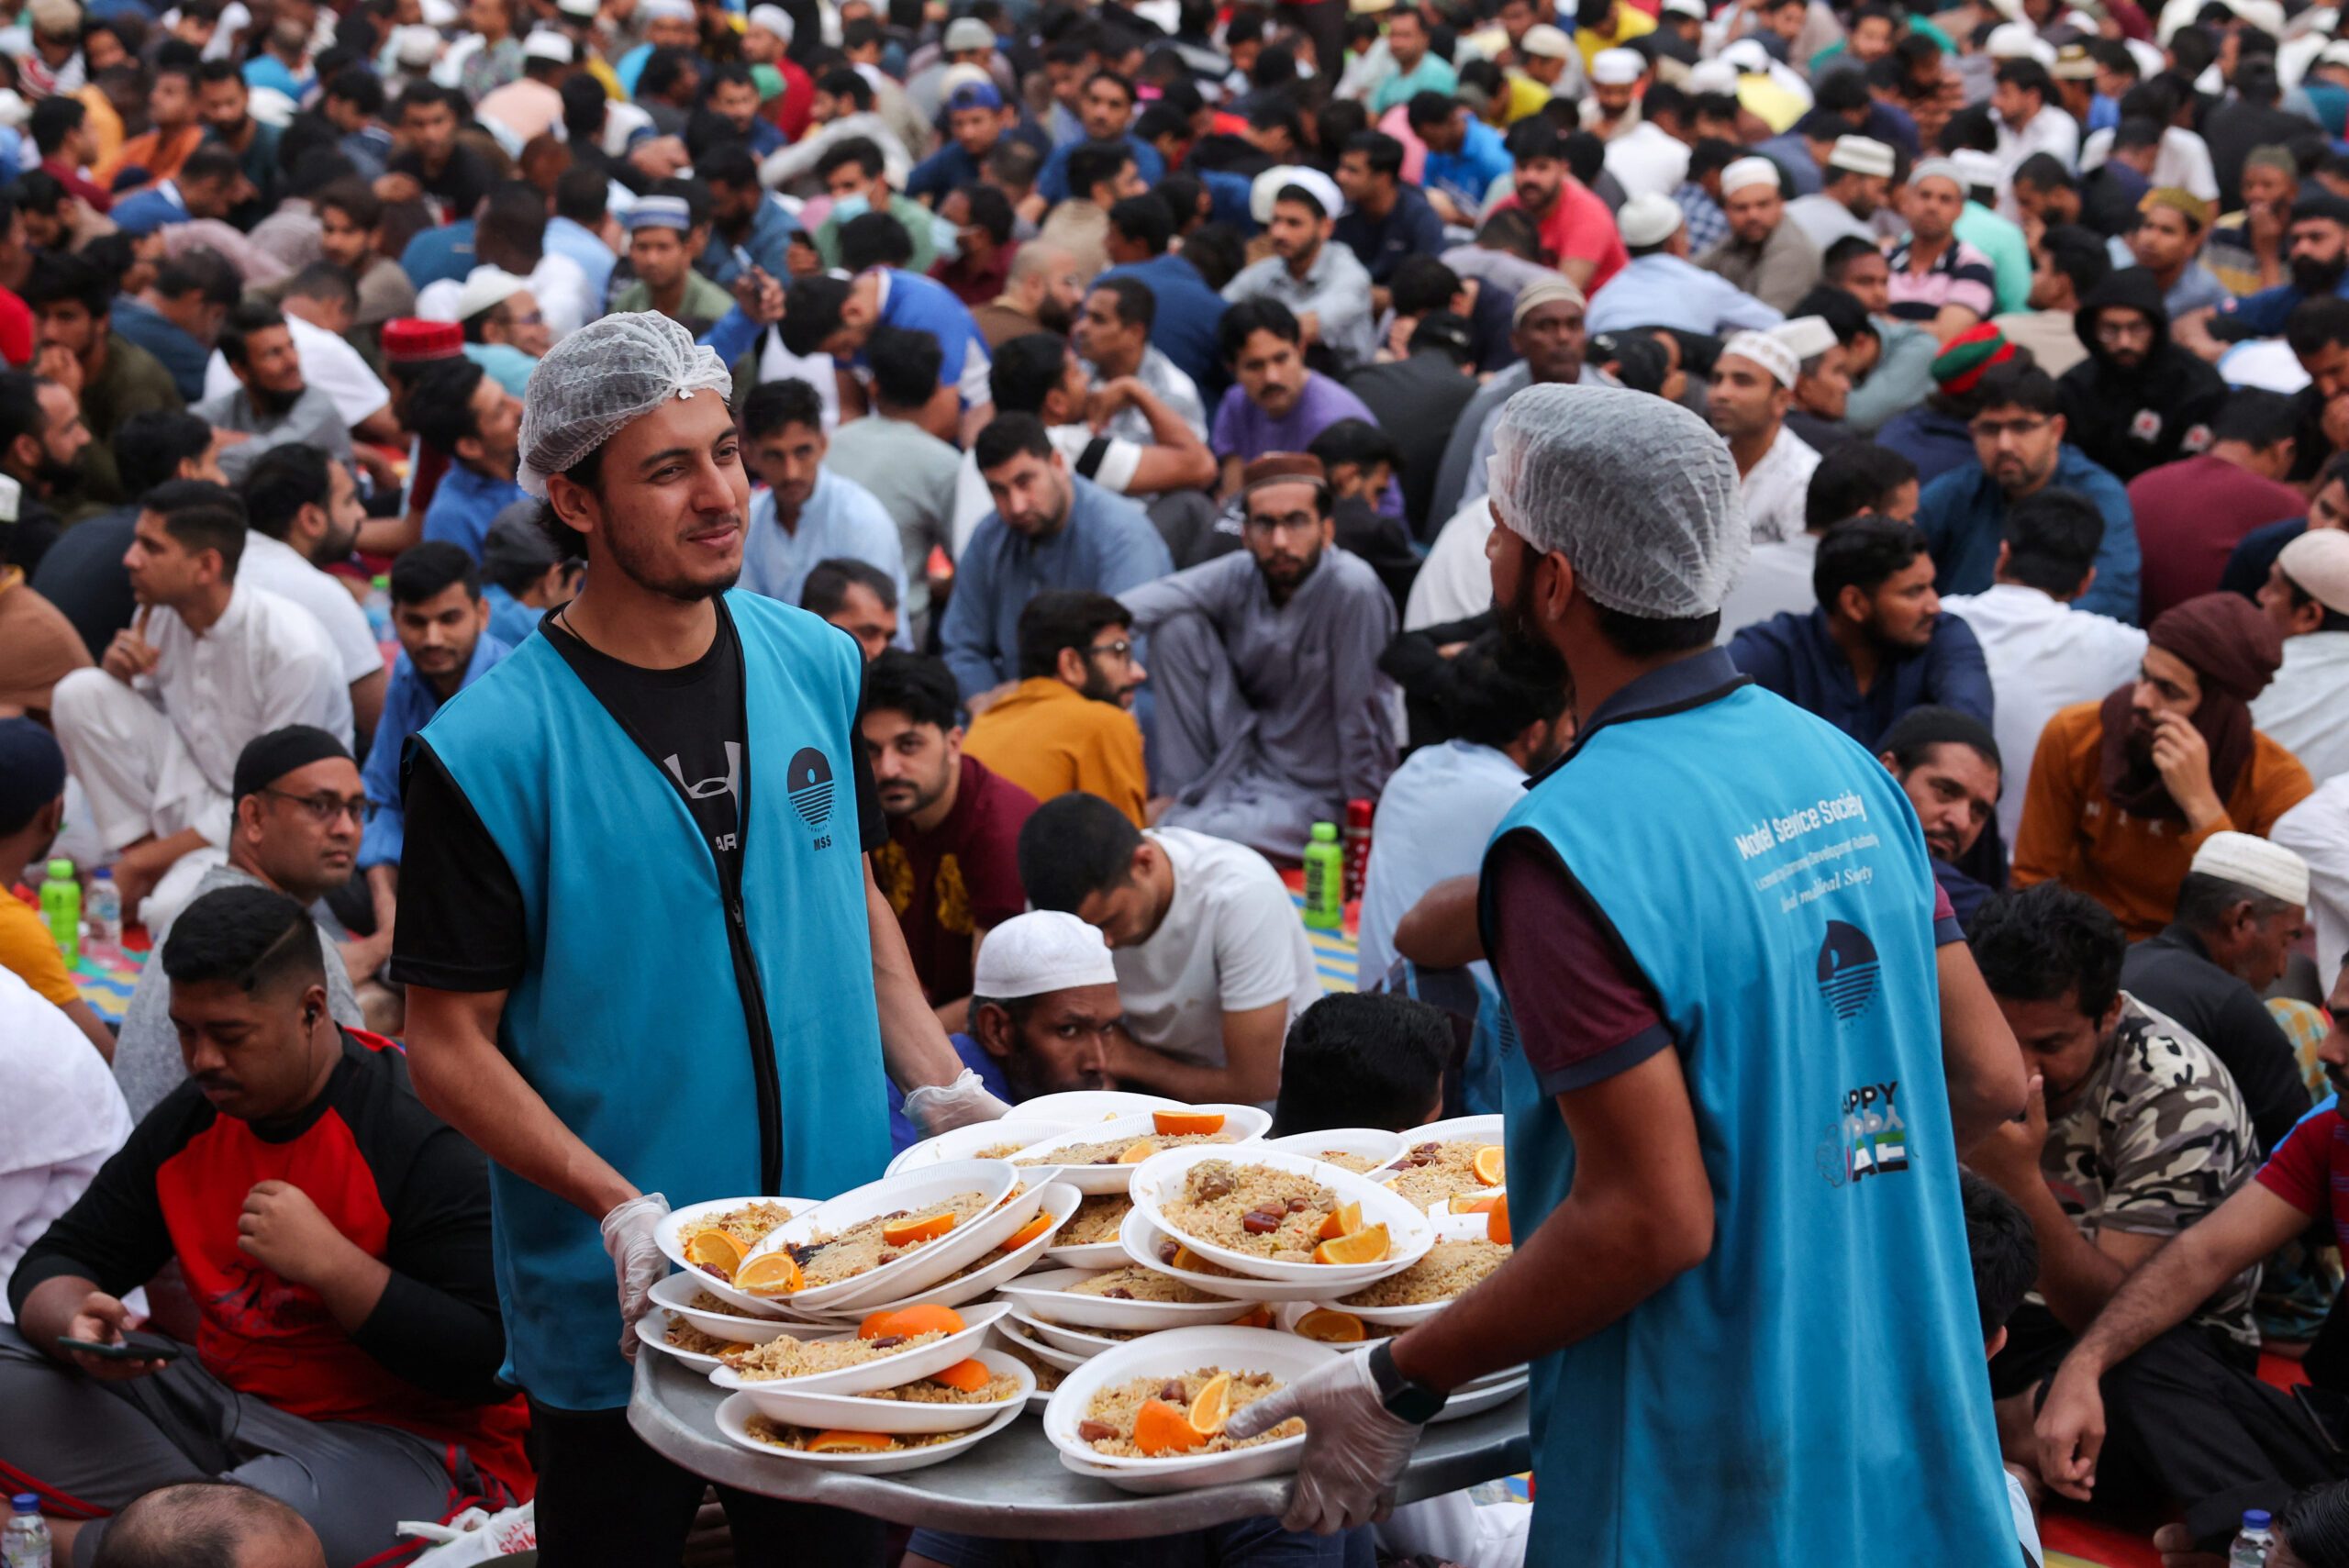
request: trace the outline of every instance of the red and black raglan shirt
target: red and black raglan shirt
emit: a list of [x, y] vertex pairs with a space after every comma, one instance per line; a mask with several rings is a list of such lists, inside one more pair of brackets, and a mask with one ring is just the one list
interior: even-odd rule
[[[83, 1276], [116, 1296], [143, 1284], [176, 1257], [201, 1316], [195, 1348], [206, 1369], [237, 1391], [307, 1419], [381, 1424], [467, 1449], [475, 1465], [527, 1498], [533, 1485], [522, 1442], [528, 1418], [520, 1396], [497, 1380], [506, 1345], [492, 1273], [490, 1202], [484, 1159], [476, 1147], [426, 1109], [412, 1089], [404, 1058], [388, 1040], [342, 1029], [343, 1054], [318, 1099], [283, 1121], [249, 1123], [217, 1112], [192, 1082], [182, 1084], [144, 1118], [81, 1197], [27, 1252], [9, 1283], [9, 1302], [19, 1315], [30, 1290], [51, 1276]], [[289, 1282], [239, 1250], [239, 1219], [250, 1187], [267, 1179], [297, 1186], [340, 1232], [392, 1271], [379, 1304], [354, 1333], [341, 1329], [314, 1289]]]
[[2254, 1180], [2313, 1219], [2328, 1222], [2340, 1244], [2349, 1247], [2349, 1127], [2335, 1098], [2307, 1115], [2293, 1128], [2257, 1173]]

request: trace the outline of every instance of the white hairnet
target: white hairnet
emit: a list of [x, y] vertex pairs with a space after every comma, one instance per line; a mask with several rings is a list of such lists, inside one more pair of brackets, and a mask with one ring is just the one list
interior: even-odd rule
[[682, 399], [705, 389], [730, 396], [733, 380], [714, 350], [698, 345], [685, 327], [653, 311], [605, 316], [562, 339], [534, 368], [527, 384], [519, 435], [519, 483], [529, 495], [544, 498], [548, 474], [565, 472], [604, 445], [616, 432], [673, 397]]
[[1714, 614], [1744, 569], [1752, 543], [1736, 469], [1723, 439], [1690, 411], [1652, 395], [1615, 388], [1545, 383], [1520, 390], [1504, 406], [1488, 466], [1489, 491], [1500, 520], [1542, 551], [1558, 550], [1568, 558], [1584, 590], [1595, 603], [1629, 615], [1663, 620]]

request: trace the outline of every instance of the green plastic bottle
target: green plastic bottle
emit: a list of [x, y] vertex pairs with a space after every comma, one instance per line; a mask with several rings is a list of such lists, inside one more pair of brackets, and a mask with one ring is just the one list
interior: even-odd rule
[[47, 877], [40, 886], [39, 896], [42, 917], [67, 959], [75, 959], [79, 954], [82, 898], [73, 863], [70, 858], [59, 857], [47, 862]]
[[1335, 823], [1319, 821], [1312, 826], [1309, 841], [1302, 855], [1305, 882], [1304, 923], [1310, 929], [1337, 929], [1342, 927], [1344, 891], [1344, 857]]

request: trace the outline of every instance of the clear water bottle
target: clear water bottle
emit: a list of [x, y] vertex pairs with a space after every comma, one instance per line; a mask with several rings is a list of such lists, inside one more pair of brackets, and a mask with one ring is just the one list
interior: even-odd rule
[[42, 917], [69, 962], [79, 955], [81, 944], [80, 924], [82, 909], [81, 891], [71, 858], [58, 857], [47, 862], [47, 877], [39, 888], [39, 901]]
[[2266, 1510], [2253, 1509], [2243, 1512], [2241, 1529], [2232, 1544], [2229, 1554], [2229, 1568], [2265, 1568], [2273, 1538], [2270, 1515]]
[[394, 639], [392, 604], [387, 575], [378, 574], [372, 579], [362, 606], [374, 639], [380, 644], [388, 643]]
[[31, 1494], [19, 1494], [11, 1498], [11, 1512], [4, 1529], [0, 1529], [0, 1562], [6, 1568], [50, 1568], [52, 1537], [45, 1519], [39, 1511], [39, 1498]]
[[85, 892], [84, 916], [92, 942], [118, 949], [122, 937], [122, 914], [119, 890], [112, 876], [110, 868], [102, 867], [97, 870]]

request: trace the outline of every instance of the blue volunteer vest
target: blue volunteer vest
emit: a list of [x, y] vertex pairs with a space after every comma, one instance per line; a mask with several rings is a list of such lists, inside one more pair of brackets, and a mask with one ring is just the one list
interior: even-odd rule
[[[1601, 1333], [1534, 1362], [1531, 1387], [1537, 1497], [1528, 1562], [1591, 1564], [1855, 1563], [1898, 1560], [1911, 1568], [1976, 1568], [2015, 1561], [1974, 1296], [1941, 1060], [1931, 872], [1914, 812], [1887, 772], [1844, 735], [1750, 684], [1691, 706], [1608, 721], [1503, 818], [1495, 838], [1527, 829], [1546, 840], [1653, 985], [1679, 1048], [1717, 1213], [1712, 1253]], [[1512, 1227], [1528, 1236], [1569, 1193], [1575, 1152], [1554, 1103], [1537, 1084], [1512, 1028], [1502, 1030]]]
[[[640, 1189], [683, 1203], [755, 1193], [826, 1197], [879, 1176], [889, 1151], [852, 766], [861, 662], [854, 644], [812, 614], [738, 592], [724, 598], [742, 645], [748, 751], [741, 775], [741, 940], [737, 942], [718, 864], [674, 784], [587, 689], [547, 637], [535, 637], [443, 706], [422, 733], [504, 855], [523, 896], [531, 963], [509, 993], [499, 1024], [499, 1046], [569, 1129]], [[494, 1254], [508, 1346], [506, 1375], [542, 1401], [569, 1409], [612, 1408], [629, 1396], [612, 1271], [594, 1218], [493, 1163]]]

